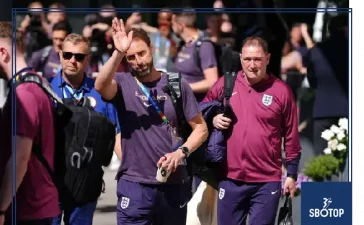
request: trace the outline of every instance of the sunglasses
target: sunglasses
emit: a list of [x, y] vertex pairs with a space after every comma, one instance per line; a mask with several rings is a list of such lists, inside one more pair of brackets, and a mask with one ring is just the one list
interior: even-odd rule
[[78, 62], [82, 62], [88, 54], [78, 53], [66, 52], [62, 52], [63, 58], [67, 60], [69, 60], [74, 56], [75, 56], [75, 60]]

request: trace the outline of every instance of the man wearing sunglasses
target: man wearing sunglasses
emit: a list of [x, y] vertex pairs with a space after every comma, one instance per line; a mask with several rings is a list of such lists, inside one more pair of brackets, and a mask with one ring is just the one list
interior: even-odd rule
[[[115, 109], [112, 104], [106, 103], [102, 100], [100, 95], [94, 88], [94, 79], [87, 77], [85, 71], [89, 65], [90, 55], [90, 45], [88, 39], [78, 34], [69, 34], [65, 39], [63, 43], [62, 48], [59, 53], [62, 68], [52, 80], [51, 85], [54, 91], [63, 99], [70, 98], [78, 100], [84, 97], [88, 97], [92, 105], [96, 111], [104, 115], [117, 125], [117, 140], [121, 141], [120, 133], [120, 129]], [[97, 202], [90, 203], [82, 207], [77, 207], [67, 204], [67, 199], [61, 198], [61, 209], [63, 209], [63, 213], [65, 224], [70, 225], [92, 225], [92, 221]], [[53, 225], [61, 225], [62, 214], [53, 220]], [[121, 152], [120, 148], [120, 143], [117, 141], [115, 145], [115, 153]]]

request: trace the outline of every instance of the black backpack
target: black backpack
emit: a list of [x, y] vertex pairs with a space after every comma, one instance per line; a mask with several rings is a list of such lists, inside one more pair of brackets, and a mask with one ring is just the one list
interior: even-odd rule
[[200, 48], [203, 42], [207, 42], [211, 43], [214, 47], [215, 51], [215, 56], [216, 58], [219, 77], [221, 77], [227, 72], [235, 71], [239, 71], [242, 69], [240, 60], [240, 56], [239, 52], [235, 51], [228, 45], [220, 45], [213, 42], [212, 42], [210, 38], [204, 36], [197, 40], [195, 45], [194, 54], [194, 59], [197, 65], [201, 68]]
[[[60, 201], [66, 198], [74, 206], [82, 206], [88, 203], [96, 201], [104, 190], [103, 171], [103, 166], [108, 166], [112, 157], [114, 148], [116, 132], [116, 127], [108, 118], [94, 110], [91, 106], [90, 101], [87, 97], [83, 98], [78, 102], [72, 99], [61, 100], [52, 89], [51, 86], [38, 75], [33, 73], [25, 73], [17, 77], [17, 85], [30, 82], [35, 83], [40, 86], [55, 104], [54, 120], [55, 130], [55, 160], [54, 171], [52, 170], [42, 154], [40, 146], [33, 146], [33, 152], [46, 168], [59, 191]], [[42, 133], [40, 138], [46, 138], [46, 134]]]

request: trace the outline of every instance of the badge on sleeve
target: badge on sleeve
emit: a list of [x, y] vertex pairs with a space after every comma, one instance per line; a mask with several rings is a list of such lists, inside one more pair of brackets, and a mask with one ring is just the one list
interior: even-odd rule
[[272, 104], [273, 96], [265, 94], [264, 94], [262, 98], [262, 103], [266, 106], [268, 106]]

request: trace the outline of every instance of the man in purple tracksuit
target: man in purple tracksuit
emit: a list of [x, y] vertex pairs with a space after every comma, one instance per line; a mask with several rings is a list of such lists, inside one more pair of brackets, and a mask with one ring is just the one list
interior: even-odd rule
[[[178, 137], [173, 135], [173, 130], [178, 124], [177, 116], [169, 95], [165, 92], [164, 88], [168, 83], [166, 74], [155, 69], [153, 65], [153, 48], [146, 32], [140, 29], [132, 29], [127, 35], [122, 21], [115, 18], [112, 25], [114, 42], [116, 49], [110, 58], [102, 68], [95, 81], [95, 88], [101, 94], [103, 98], [113, 103], [116, 109], [123, 128], [122, 141], [122, 158], [117, 177], [118, 181], [117, 190], [118, 201], [117, 206], [117, 218], [118, 224], [127, 225], [131, 224], [146, 225], [154, 224], [163, 225], [186, 225], [187, 204], [190, 192], [189, 180], [185, 166], [180, 165], [183, 159], [199, 147], [207, 137], [207, 128], [191, 88], [185, 80], [181, 79], [181, 91], [185, 116], [193, 131], [186, 141], [177, 146], [173, 143]], [[125, 73], [115, 74], [117, 67], [121, 62], [124, 56], [132, 69], [132, 73]], [[165, 183], [159, 182], [156, 178], [158, 166], [172, 172]]]
[[[241, 61], [243, 70], [238, 73], [230, 102], [235, 115], [231, 120], [219, 113], [213, 120], [213, 125], [219, 129], [230, 129], [227, 142], [227, 179], [221, 182], [219, 186], [218, 203], [218, 225], [224, 225], [228, 224], [241, 225], [245, 224], [246, 218], [249, 212], [249, 225], [274, 225], [281, 192], [282, 159], [281, 154], [282, 134], [284, 139], [284, 145], [288, 175], [284, 185], [284, 192], [289, 192], [292, 199], [296, 190], [295, 183], [301, 150], [299, 139], [296, 105], [290, 88], [282, 81], [266, 73], [266, 68], [269, 62], [270, 55], [266, 41], [257, 37], [251, 37], [244, 40], [241, 55]], [[224, 81], [222, 77], [206, 96], [204, 101], [217, 100], [223, 92]]]
[[180, 12], [175, 12], [172, 19], [172, 27], [175, 34], [183, 40], [185, 44], [183, 46], [179, 51], [175, 59], [175, 65], [176, 69], [181, 75], [190, 85], [190, 86], [193, 91], [198, 102], [201, 102], [209, 90], [218, 79], [218, 75], [217, 60], [215, 54], [215, 48], [211, 42], [202, 42], [199, 51], [199, 63], [195, 57], [195, 53], [197, 46], [197, 42], [203, 39], [203, 32], [196, 28], [196, 20], [197, 22], [196, 13], [192, 10], [188, 8]]

